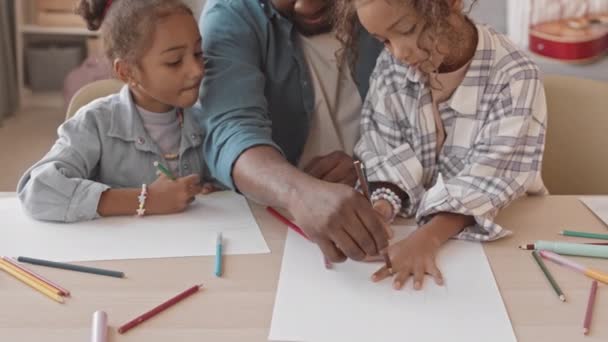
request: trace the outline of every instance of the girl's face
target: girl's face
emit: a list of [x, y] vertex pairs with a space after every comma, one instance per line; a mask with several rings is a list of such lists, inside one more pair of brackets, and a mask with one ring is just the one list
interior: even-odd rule
[[366, 0], [357, 2], [357, 13], [360, 21], [370, 34], [383, 43], [393, 56], [403, 63], [419, 69], [426, 74], [438, 69], [445, 56], [438, 51], [446, 51], [447, 44], [439, 41], [436, 49], [428, 37], [424, 37], [421, 42], [428, 52], [417, 46], [420, 38], [424, 22], [420, 21], [414, 10], [403, 1], [373, 0]]
[[131, 88], [134, 93], [139, 105], [149, 110], [159, 112], [167, 111], [174, 107], [184, 108], [192, 106], [198, 100], [199, 89], [204, 73], [204, 65], [201, 38], [196, 21], [191, 14], [181, 13], [176, 13], [162, 19], [156, 24], [154, 35], [147, 51], [134, 69], [136, 86]]

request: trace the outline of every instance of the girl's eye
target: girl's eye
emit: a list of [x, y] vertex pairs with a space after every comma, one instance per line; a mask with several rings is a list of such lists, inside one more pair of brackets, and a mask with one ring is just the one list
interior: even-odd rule
[[166, 63], [167, 66], [171, 67], [175, 67], [181, 64], [182, 60], [181, 59], [179, 60], [174, 62]]
[[403, 35], [410, 35], [414, 33], [416, 29], [417, 25], [416, 23], [415, 25], [411, 26], [413, 27], [408, 30], [408, 31], [400, 33]]

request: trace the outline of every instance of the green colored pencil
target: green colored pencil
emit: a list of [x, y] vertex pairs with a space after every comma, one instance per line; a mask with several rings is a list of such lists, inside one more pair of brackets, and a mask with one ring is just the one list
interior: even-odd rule
[[585, 238], [598, 239], [608, 240], [608, 234], [603, 234], [593, 233], [564, 230], [559, 233], [564, 236], [577, 237]]
[[169, 170], [157, 161], [153, 161], [155, 162], [153, 163], [156, 168], [166, 176], [172, 180], [176, 180], [176, 179]]
[[561, 301], [564, 302], [566, 301], [565, 295], [563, 293], [561, 289], [551, 274], [542, 260], [538, 252], [539, 251], [534, 250], [532, 254], [537, 264], [538, 264], [545, 276], [548, 280]]

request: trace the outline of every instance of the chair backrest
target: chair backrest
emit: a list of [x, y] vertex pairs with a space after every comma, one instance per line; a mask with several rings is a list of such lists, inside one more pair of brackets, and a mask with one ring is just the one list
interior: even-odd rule
[[551, 194], [608, 194], [608, 126], [608, 83], [565, 76], [548, 75], [544, 80], [548, 109], [548, 124], [542, 176], [546, 186]]
[[73, 116], [81, 107], [96, 99], [118, 92], [125, 83], [115, 79], [108, 79], [106, 80], [101, 80], [93, 82], [84, 86], [74, 94], [68, 106], [66, 114], [66, 120]]

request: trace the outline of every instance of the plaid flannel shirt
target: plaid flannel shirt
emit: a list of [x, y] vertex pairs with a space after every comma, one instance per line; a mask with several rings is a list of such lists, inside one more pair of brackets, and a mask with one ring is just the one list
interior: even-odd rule
[[446, 139], [439, 153], [436, 148], [437, 140], [431, 93], [426, 77], [416, 69], [401, 63], [386, 50], [380, 55], [370, 81], [370, 89], [363, 106], [361, 129], [362, 136], [355, 149], [355, 154], [365, 163], [370, 181], [383, 181], [395, 184], [407, 193], [409, 200], [402, 208], [401, 216], [415, 216], [419, 225], [424, 224], [435, 214], [441, 212], [456, 213], [475, 217], [475, 224], [464, 229], [456, 238], [481, 241], [497, 239], [510, 233], [492, 221], [499, 210], [524, 193], [546, 193], [540, 174], [546, 127], [546, 102], [538, 68], [531, 59], [504, 36], [485, 26], [477, 26], [479, 40], [476, 51], [463, 81], [448, 100], [438, 105], [438, 110], [445, 129]]

